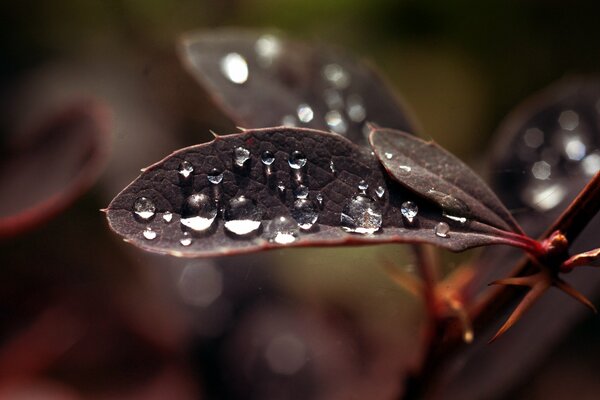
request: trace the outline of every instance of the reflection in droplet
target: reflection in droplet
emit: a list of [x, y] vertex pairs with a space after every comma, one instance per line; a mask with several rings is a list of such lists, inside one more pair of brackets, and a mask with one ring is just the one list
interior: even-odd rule
[[548, 162], [544, 161], [538, 161], [533, 164], [531, 171], [533, 175], [536, 179], [543, 180], [548, 180], [551, 174], [551, 166]]
[[260, 67], [269, 67], [273, 63], [274, 59], [278, 57], [281, 51], [281, 44], [279, 39], [275, 36], [271, 34], [265, 34], [258, 39], [255, 44], [255, 50]]
[[297, 151], [293, 151], [289, 158], [288, 162], [289, 166], [293, 169], [300, 169], [306, 165], [307, 159], [305, 155], [301, 152], [296, 150]]
[[314, 114], [313, 109], [307, 104], [300, 104], [297, 109], [297, 115], [299, 120], [304, 123], [308, 123], [313, 120]]
[[298, 372], [305, 364], [307, 360], [307, 350], [305, 344], [295, 336], [291, 334], [285, 334], [272, 339], [265, 350], [265, 358], [271, 370], [275, 373], [283, 375], [292, 375]]
[[246, 82], [248, 78], [249, 74], [248, 67], [247, 63], [244, 57], [237, 53], [230, 53], [221, 59], [220, 65], [221, 71], [227, 79], [234, 83], [238, 84], [242, 84]]
[[199, 307], [206, 307], [212, 304], [215, 300], [221, 296], [223, 287], [222, 273], [209, 262], [201, 261], [192, 261], [183, 270], [180, 276], [177, 287], [180, 295], [182, 299], [186, 304]]
[[346, 133], [347, 129], [347, 125], [341, 113], [335, 110], [327, 112], [325, 116], [325, 121], [330, 129], [335, 133], [342, 134]]
[[240, 236], [256, 232], [260, 227], [263, 213], [254, 200], [242, 195], [230, 200], [229, 203], [224, 212], [224, 226], [227, 231]]
[[340, 65], [336, 64], [328, 64], [323, 68], [322, 73], [324, 78], [337, 89], [342, 89], [347, 88], [350, 83], [350, 76]]
[[378, 186], [375, 191], [377, 197], [381, 199], [385, 194], [385, 188], [382, 186]]
[[181, 224], [197, 232], [203, 232], [211, 227], [217, 215], [217, 208], [209, 196], [202, 194], [193, 194], [187, 198], [185, 202], [183, 212], [180, 220]]
[[320, 208], [323, 208], [324, 204], [324, 196], [320, 193], [319, 192], [316, 196], [316, 199], [318, 204]]
[[537, 148], [541, 146], [544, 142], [544, 133], [538, 128], [530, 128], [525, 131], [523, 139], [526, 145], [531, 148]]
[[297, 125], [297, 120], [295, 116], [291, 115], [285, 115], [282, 119], [280, 124], [286, 127], [296, 127]]
[[223, 177], [223, 172], [215, 168], [214, 168], [207, 174], [207, 178], [209, 182], [216, 185], [220, 183], [222, 181]]
[[179, 165], [178, 172], [184, 179], [186, 179], [192, 174], [194, 170], [193, 166], [190, 162], [186, 161], [184, 161]]
[[186, 247], [191, 245], [192, 243], [192, 239], [191, 235], [187, 232], [185, 232], [184, 231], [183, 236], [179, 241], [182, 246]]
[[268, 151], [264, 151], [261, 156], [261, 161], [264, 165], [269, 166], [275, 161], [275, 157], [273, 153], [272, 152], [267, 150]]
[[367, 182], [365, 180], [361, 180], [358, 184], [358, 189], [363, 192], [367, 190], [369, 186]]
[[172, 221], [173, 215], [170, 211], [166, 211], [163, 215], [162, 217], [165, 223], [170, 223]]
[[559, 205], [565, 197], [567, 193], [566, 187], [559, 183], [537, 182], [528, 185], [522, 193], [522, 200], [531, 207], [539, 211], [547, 211]]
[[156, 208], [153, 202], [149, 199], [145, 197], [138, 198], [134, 204], [134, 213], [140, 218], [144, 220], [148, 220], [152, 218], [155, 214]]
[[356, 94], [348, 96], [346, 108], [346, 112], [349, 118], [353, 121], [358, 123], [363, 121], [366, 117], [366, 110], [362, 98]]
[[580, 164], [583, 171], [587, 176], [592, 176], [596, 174], [600, 169], [600, 153], [592, 153], [585, 157]]
[[380, 206], [372, 199], [362, 194], [358, 194], [353, 197], [343, 209], [341, 215], [341, 224], [343, 229], [348, 232], [363, 234], [371, 234], [379, 230], [382, 224], [382, 212]]
[[271, 242], [284, 245], [292, 243], [297, 240], [299, 233], [298, 226], [296, 222], [285, 216], [279, 216], [270, 221], [265, 228], [265, 238]]
[[157, 236], [157, 235], [156, 231], [154, 231], [149, 227], [145, 227], [147, 228], [143, 231], [143, 235], [145, 239], [150, 240], [154, 240]]
[[410, 201], [406, 201], [402, 203], [401, 208], [401, 213], [404, 218], [410, 223], [412, 224], [414, 222], [414, 218], [418, 215], [418, 207], [414, 202]]
[[249, 150], [245, 148], [240, 146], [241, 147], [237, 147], [234, 149], [233, 158], [234, 162], [237, 167], [243, 167], [246, 162], [246, 161], [250, 159], [250, 152]]
[[336, 174], [337, 171], [334, 163], [332, 159], [329, 164], [330, 170], [332, 174]]
[[572, 136], [565, 139], [565, 148], [564, 146], [565, 153], [569, 159], [574, 161], [578, 161], [582, 160], [585, 156], [587, 151], [586, 146], [578, 136]]
[[317, 220], [319, 215], [317, 210], [314, 204], [311, 200], [300, 198], [295, 201], [291, 214], [296, 221], [299, 227], [304, 230], [310, 230]]
[[304, 199], [308, 197], [309, 192], [308, 188], [304, 185], [299, 185], [294, 191], [294, 195], [295, 197], [300, 199]]
[[448, 224], [444, 222], [439, 222], [434, 228], [435, 235], [439, 237], [445, 238], [449, 236], [450, 228]]
[[571, 110], [567, 110], [562, 112], [559, 117], [558, 121], [562, 129], [569, 130], [573, 130], [577, 128], [579, 124], [579, 115], [575, 111]]

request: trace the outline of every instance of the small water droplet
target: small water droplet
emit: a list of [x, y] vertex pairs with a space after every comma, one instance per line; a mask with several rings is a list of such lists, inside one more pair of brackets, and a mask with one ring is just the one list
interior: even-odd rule
[[205, 231], [211, 227], [217, 215], [218, 210], [214, 203], [209, 196], [202, 194], [191, 194], [186, 200], [183, 208], [182, 215], [180, 220], [181, 224], [197, 232], [201, 232]]
[[163, 214], [163, 216], [162, 217], [165, 223], [170, 223], [172, 221], [173, 215], [171, 212], [167, 211]]
[[401, 208], [401, 213], [404, 218], [410, 223], [412, 224], [414, 222], [414, 218], [416, 218], [418, 214], [418, 207], [415, 203], [410, 201], [407, 201], [402, 203]]
[[134, 204], [134, 212], [137, 216], [143, 220], [149, 220], [155, 216], [156, 207], [153, 202], [149, 199], [145, 197], [139, 197]]
[[330, 170], [332, 174], [336, 174], [337, 171], [333, 160], [331, 160], [329, 164]]
[[559, 117], [558, 121], [562, 129], [569, 130], [573, 130], [577, 128], [579, 124], [579, 115], [575, 111], [571, 110], [562, 111]]
[[450, 212], [455, 215], [463, 216], [467, 216], [470, 214], [470, 210], [468, 206], [464, 201], [449, 194], [439, 191], [432, 188], [427, 191], [427, 195], [444, 209], [445, 212]]
[[297, 109], [297, 115], [299, 120], [304, 123], [309, 123], [314, 117], [314, 113], [312, 108], [307, 104], [300, 104]]
[[324, 66], [322, 71], [323, 77], [331, 84], [338, 89], [343, 89], [349, 86], [350, 82], [350, 76], [340, 65], [336, 64], [328, 64]]
[[311, 229], [316, 222], [318, 218], [318, 212], [313, 202], [307, 199], [302, 198], [295, 200], [291, 215], [296, 221], [299, 227], [303, 230], [307, 230]]
[[147, 227], [143, 232], [143, 236], [148, 240], [153, 240], [157, 237], [157, 233], [154, 231], [149, 227]]
[[325, 121], [330, 129], [335, 133], [342, 134], [346, 133], [347, 129], [347, 125], [345, 120], [341, 113], [336, 110], [332, 110], [327, 112], [325, 116]]
[[236, 235], [242, 236], [257, 232], [261, 225], [263, 213], [254, 200], [242, 195], [230, 200], [224, 212], [224, 226], [226, 230]]
[[359, 194], [354, 196], [344, 208], [341, 214], [341, 224], [343, 229], [348, 232], [363, 234], [371, 234], [379, 230], [382, 224], [382, 211], [378, 204], [372, 199], [362, 194]]
[[318, 204], [320, 208], [323, 208], [324, 204], [324, 198], [322, 194], [320, 193], [319, 192], [316, 196], [316, 199]]
[[376, 192], [377, 197], [381, 199], [385, 194], [385, 188], [382, 186], [378, 186], [376, 189], [375, 194]]
[[386, 159], [391, 160], [393, 158], [393, 154], [389, 152], [385, 152], [384, 155]]
[[358, 184], [358, 189], [363, 192], [364, 192], [368, 189], [369, 185], [368, 184], [365, 180], [361, 180]]
[[551, 174], [551, 166], [548, 162], [544, 161], [538, 161], [533, 164], [531, 171], [533, 175], [536, 179], [542, 180], [546, 180], [550, 178]]
[[299, 199], [304, 199], [308, 197], [309, 192], [308, 188], [304, 185], [299, 185], [294, 191], [294, 196]]
[[301, 152], [296, 150], [297, 151], [293, 151], [289, 158], [288, 162], [289, 166], [293, 169], [300, 169], [306, 165], [307, 159], [305, 155]]
[[249, 73], [248, 69], [248, 65], [244, 57], [237, 53], [229, 53], [221, 59], [220, 64], [221, 71], [227, 79], [236, 84], [241, 84], [245, 83], [248, 79]]
[[353, 121], [359, 123], [363, 121], [366, 117], [366, 110], [362, 99], [358, 94], [353, 94], [348, 96], [346, 110], [348, 117]]
[[271, 34], [265, 34], [260, 37], [256, 42], [254, 47], [257, 57], [260, 66], [264, 68], [269, 67], [273, 63], [274, 59], [278, 57], [281, 51], [281, 44], [279, 39], [275, 36]]
[[286, 189], [284, 183], [281, 181], [279, 181], [277, 185], [277, 187], [278, 191], [281, 197], [285, 196], [285, 191]]
[[282, 118], [281, 123], [282, 125], [286, 127], [296, 127], [297, 125], [297, 120], [295, 116], [291, 115], [286, 115]]
[[292, 243], [298, 239], [299, 231], [297, 223], [285, 216], [279, 216], [270, 221], [265, 228], [265, 237], [271, 242], [284, 245]]
[[439, 222], [434, 228], [435, 235], [439, 237], [445, 238], [449, 236], [450, 228], [448, 224], [444, 222]]
[[193, 173], [194, 169], [192, 164], [191, 163], [187, 161], [182, 161], [184, 162], [181, 162], [178, 169], [178, 173], [185, 179], [189, 178], [189, 176]]
[[264, 151], [261, 156], [261, 161], [264, 165], [269, 166], [275, 161], [275, 157], [273, 153], [272, 152], [267, 150], [268, 151]]
[[186, 247], [192, 244], [192, 239], [191, 235], [187, 232], [185, 232], [184, 231], [183, 236], [179, 241], [181, 245]]
[[249, 150], [245, 148], [240, 146], [240, 147], [235, 147], [233, 156], [235, 165], [238, 167], [243, 167], [246, 162], [250, 159], [250, 152]]
[[467, 218], [465, 217], [461, 217], [452, 215], [445, 212], [443, 212], [443, 216], [449, 219], [461, 223], [459, 224], [464, 224], [467, 222]]
[[412, 171], [412, 167], [404, 165], [400, 165], [398, 168], [400, 173], [406, 174], [410, 173]]
[[215, 168], [214, 168], [207, 174], [207, 178], [209, 182], [215, 185], [220, 184], [223, 178], [223, 172]]

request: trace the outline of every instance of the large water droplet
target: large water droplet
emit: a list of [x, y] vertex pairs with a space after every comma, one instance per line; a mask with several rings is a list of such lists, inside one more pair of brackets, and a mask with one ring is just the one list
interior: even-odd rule
[[445, 238], [449, 236], [450, 228], [448, 224], [444, 222], [439, 222], [434, 228], [434, 232], [436, 236], [440, 237]]
[[348, 232], [364, 234], [371, 234], [379, 230], [382, 224], [382, 212], [380, 206], [372, 199], [362, 194], [358, 194], [352, 198], [348, 204], [344, 208], [341, 214], [341, 224], [343, 229]]
[[170, 211], [166, 211], [163, 215], [162, 217], [165, 223], [170, 223], [172, 221], [173, 215]]
[[217, 208], [209, 196], [202, 194], [193, 194], [186, 199], [180, 221], [181, 224], [197, 232], [202, 232], [210, 228], [214, 221], [217, 215]]
[[297, 223], [285, 216], [279, 216], [270, 221], [265, 228], [265, 237], [271, 242], [284, 245], [292, 243], [298, 239], [299, 231]]
[[294, 196], [299, 199], [304, 199], [308, 197], [309, 192], [308, 188], [304, 185], [299, 185], [294, 191]]
[[347, 114], [350, 119], [351, 120], [358, 123], [363, 121], [366, 117], [366, 110], [362, 99], [358, 94], [354, 94], [349, 96], [347, 100], [346, 111]]
[[246, 82], [249, 76], [248, 65], [244, 57], [237, 53], [229, 53], [221, 59], [220, 64], [221, 71], [227, 79], [234, 83], [238, 84], [242, 84]]
[[313, 120], [314, 114], [313, 109], [307, 104], [300, 104], [297, 109], [297, 115], [299, 120], [304, 123], [308, 123]]
[[412, 224], [414, 222], [414, 218], [416, 218], [418, 214], [418, 207], [415, 203], [410, 201], [407, 201], [402, 203], [401, 208], [401, 213], [404, 218], [410, 223]]
[[262, 210], [258, 207], [256, 202], [252, 199], [242, 195], [230, 200], [229, 203], [224, 212], [224, 226], [226, 230], [234, 234], [242, 236], [256, 232], [260, 227], [263, 214]]
[[245, 148], [240, 146], [240, 147], [235, 147], [233, 156], [234, 162], [237, 167], [243, 167], [246, 162], [250, 159], [250, 152], [249, 150]]
[[143, 235], [145, 239], [150, 240], [154, 240], [157, 236], [157, 235], [156, 231], [154, 231], [149, 227], [148, 227], [143, 231]]
[[325, 121], [330, 129], [335, 133], [342, 134], [346, 133], [347, 129], [347, 125], [344, 118], [338, 110], [333, 110], [326, 113], [325, 117]]
[[296, 150], [297, 151], [293, 151], [289, 158], [288, 162], [290, 167], [293, 169], [300, 169], [306, 165], [307, 159], [305, 155], [301, 152]]
[[350, 83], [350, 76], [340, 65], [336, 64], [328, 64], [324, 66], [322, 71], [323, 77], [331, 84], [338, 89], [343, 89], [347, 87]]
[[223, 172], [215, 168], [214, 168], [207, 174], [207, 178], [209, 182], [216, 185], [220, 183], [222, 183], [221, 182], [223, 178]]
[[264, 151], [261, 156], [261, 161], [264, 165], [269, 166], [275, 161], [275, 157], [273, 153], [272, 152], [267, 150], [268, 151]]
[[184, 231], [183, 236], [179, 241], [182, 246], [186, 247], [192, 244], [192, 239], [191, 235], [187, 232], [185, 232]]
[[318, 212], [313, 202], [307, 199], [302, 198], [295, 200], [293, 208], [291, 214], [296, 221], [299, 227], [304, 230], [309, 230], [314, 225], [318, 218]]
[[265, 34], [258, 39], [255, 44], [255, 52], [256, 52], [258, 61], [261, 67], [270, 67], [276, 57], [278, 57], [281, 51], [281, 45], [280, 41], [276, 36], [269, 34]]
[[191, 163], [187, 161], [183, 161], [179, 166], [178, 171], [179, 174], [185, 179], [189, 178], [189, 176], [193, 173], [194, 169], [192, 164]]
[[155, 216], [156, 207], [153, 202], [149, 199], [145, 197], [140, 197], [135, 201], [134, 206], [134, 212], [137, 216], [143, 220], [149, 220]]

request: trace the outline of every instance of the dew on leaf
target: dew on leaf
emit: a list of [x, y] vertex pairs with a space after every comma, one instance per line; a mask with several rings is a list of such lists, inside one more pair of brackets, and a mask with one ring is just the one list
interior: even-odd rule
[[266, 239], [271, 242], [284, 245], [292, 243], [297, 240], [299, 233], [298, 226], [296, 222], [285, 216], [279, 216], [270, 221], [266, 225], [264, 233]]
[[299, 227], [304, 230], [310, 230], [317, 220], [319, 215], [314, 203], [310, 200], [304, 198], [300, 198], [295, 201], [291, 213], [292, 217], [295, 219]]
[[191, 245], [192, 243], [192, 239], [191, 235], [187, 232], [185, 232], [184, 231], [183, 236], [179, 241], [182, 246], [186, 247]]
[[324, 198], [322, 194], [320, 193], [319, 192], [316, 196], [316, 199], [319, 207], [322, 208], [324, 204]]
[[156, 207], [153, 202], [149, 199], [145, 197], [139, 197], [134, 204], [134, 213], [140, 218], [145, 221], [149, 220], [155, 216]]
[[301, 152], [296, 150], [297, 151], [293, 151], [289, 158], [288, 163], [291, 168], [296, 170], [300, 169], [306, 165], [307, 159], [305, 155]]
[[201, 232], [205, 231], [211, 227], [217, 215], [217, 208], [212, 200], [209, 196], [202, 194], [192, 194], [186, 199], [180, 220], [181, 224], [197, 232]]
[[385, 188], [382, 186], [378, 186], [375, 191], [377, 197], [381, 199], [385, 194]]
[[250, 159], [250, 152], [249, 150], [245, 148], [240, 146], [241, 147], [236, 147], [234, 150], [233, 158], [234, 162], [237, 167], [243, 167], [246, 162]]
[[435, 235], [439, 237], [445, 238], [449, 236], [450, 228], [448, 224], [444, 222], [439, 222], [434, 228]]
[[361, 180], [358, 184], [358, 189], [363, 192], [367, 190], [369, 186], [367, 182], [365, 180]]
[[372, 199], [362, 194], [357, 194], [344, 207], [341, 214], [341, 224], [343, 229], [348, 232], [363, 234], [371, 234], [379, 230], [382, 224], [382, 212], [380, 206]]
[[294, 196], [299, 199], [304, 199], [308, 197], [309, 192], [308, 188], [304, 185], [299, 185], [294, 191]]
[[157, 233], [149, 227], [148, 227], [143, 231], [143, 235], [145, 239], [149, 240], [153, 240], [157, 237]]
[[416, 218], [418, 214], [418, 207], [414, 202], [410, 201], [406, 201], [402, 203], [401, 208], [401, 213], [404, 218], [410, 223], [412, 224], [414, 222], [414, 218]]
[[186, 161], [182, 161], [179, 166], [178, 171], [182, 178], [186, 179], [190, 177], [194, 170], [193, 166], [190, 162]]
[[261, 155], [261, 161], [264, 165], [269, 166], [275, 161], [275, 157], [273, 153], [272, 152], [267, 150], [268, 151], [264, 151]]
[[223, 172], [217, 169], [218, 168], [214, 168], [207, 174], [207, 178], [209, 182], [216, 185], [220, 183], [222, 183], [221, 182], [223, 178]]
[[236, 235], [242, 236], [257, 232], [261, 225], [263, 213], [254, 200], [243, 195], [234, 198], [230, 200], [224, 212], [224, 226], [226, 230]]
[[173, 215], [170, 211], [166, 211], [163, 215], [162, 217], [165, 223], [170, 223], [172, 221]]

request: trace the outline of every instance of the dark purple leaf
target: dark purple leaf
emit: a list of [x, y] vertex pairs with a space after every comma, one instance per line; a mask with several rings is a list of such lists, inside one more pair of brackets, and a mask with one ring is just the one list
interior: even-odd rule
[[497, 197], [479, 176], [461, 161], [433, 142], [427, 142], [404, 132], [381, 128], [373, 130], [370, 139], [373, 150], [390, 175], [403, 185], [440, 206], [448, 219], [478, 221], [505, 230], [520, 233], [521, 229]]
[[215, 101], [237, 125], [246, 128], [259, 128], [283, 125], [328, 130], [344, 135], [355, 143], [366, 145], [368, 132], [366, 120], [381, 125], [413, 132], [414, 126], [405, 109], [390, 90], [387, 84], [370, 67], [343, 53], [321, 45], [312, 47], [304, 43], [292, 41], [277, 35], [235, 30], [221, 30], [186, 35], [181, 41], [180, 56], [188, 70], [214, 97]]
[[488, 244], [510, 244], [521, 247], [529, 246], [526, 239], [474, 221], [465, 224], [445, 218], [439, 206], [423, 199], [388, 178], [375, 157], [369, 152], [338, 135], [305, 129], [281, 127], [247, 131], [239, 134], [218, 137], [212, 142], [182, 149], [150, 167], [112, 201], [108, 208], [108, 220], [113, 230], [137, 246], [150, 251], [186, 257], [203, 257], [255, 251], [284, 246], [325, 246], [393, 242], [430, 243], [455, 251]]
[[0, 238], [13, 235], [33, 227], [63, 210], [81, 194], [92, 185], [102, 168], [107, 157], [109, 140], [107, 111], [104, 107], [94, 103], [84, 102], [75, 105], [55, 116], [39, 128], [28, 133], [15, 135], [6, 143], [0, 166]]

